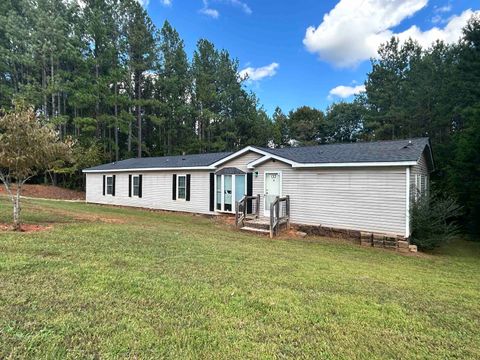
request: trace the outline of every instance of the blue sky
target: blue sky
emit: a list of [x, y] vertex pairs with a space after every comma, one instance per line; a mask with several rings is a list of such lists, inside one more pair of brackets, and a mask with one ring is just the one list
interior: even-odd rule
[[351, 93], [360, 91], [370, 68], [369, 56], [375, 55], [377, 45], [394, 34], [403, 39], [413, 37], [426, 46], [438, 37], [450, 43], [458, 39], [462, 27], [473, 12], [480, 11], [480, 0], [433, 1], [423, 0], [345, 0], [335, 1], [305, 0], [296, 2], [277, 0], [141, 0], [155, 24], [160, 28], [166, 19], [176, 28], [185, 42], [187, 53], [191, 56], [199, 39], [205, 38], [213, 42], [217, 48], [224, 48], [239, 60], [241, 70], [250, 76], [247, 86], [256, 93], [267, 112], [271, 114], [276, 106], [280, 106], [285, 112], [302, 105], [325, 109], [331, 102], [352, 99]]

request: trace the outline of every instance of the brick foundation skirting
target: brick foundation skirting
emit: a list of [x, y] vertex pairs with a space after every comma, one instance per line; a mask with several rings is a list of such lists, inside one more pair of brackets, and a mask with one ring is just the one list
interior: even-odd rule
[[292, 226], [298, 230], [306, 233], [312, 235], [322, 236], [350, 240], [362, 246], [377, 247], [392, 249], [400, 251], [409, 251], [409, 241], [405, 237], [396, 235], [381, 233], [367, 232], [355, 230], [335, 228], [322, 226], [305, 225], [297, 224], [292, 224]]

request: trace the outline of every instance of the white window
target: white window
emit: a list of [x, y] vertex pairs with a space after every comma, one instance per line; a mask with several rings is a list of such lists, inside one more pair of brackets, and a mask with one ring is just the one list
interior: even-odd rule
[[428, 178], [426, 175], [416, 174], [415, 177], [415, 200], [416, 200], [425, 195], [427, 195], [428, 191]]
[[107, 178], [106, 176], [107, 188], [107, 194], [113, 194], [113, 176], [108, 176]]
[[222, 179], [223, 175], [216, 175], [216, 209], [218, 210], [222, 210]]
[[132, 186], [133, 194], [135, 196], [139, 196], [140, 186], [140, 180], [139, 176], [133, 176]]
[[178, 176], [177, 198], [177, 199], [181, 199], [185, 200], [186, 198], [186, 175], [182, 175]]
[[224, 174], [220, 175], [216, 175], [216, 190], [215, 194], [216, 210], [220, 211], [231, 212], [235, 211], [235, 202], [240, 201], [247, 193], [247, 186], [246, 175], [240, 174], [233, 175], [231, 174]]

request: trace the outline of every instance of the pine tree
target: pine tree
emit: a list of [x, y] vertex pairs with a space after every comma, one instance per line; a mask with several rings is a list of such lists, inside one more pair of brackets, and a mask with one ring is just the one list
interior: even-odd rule
[[288, 118], [283, 112], [280, 107], [276, 107], [272, 119], [273, 119], [274, 133], [274, 143], [276, 147], [284, 147], [290, 145], [290, 140], [289, 129]]
[[189, 145], [194, 137], [194, 125], [191, 119], [191, 110], [189, 102], [189, 95], [191, 92], [191, 75], [188, 60], [184, 48], [184, 44], [176, 30], [166, 21], [161, 30], [160, 51], [161, 49], [161, 62], [156, 83], [156, 98], [160, 100], [162, 104], [161, 117], [166, 120], [161, 124], [163, 129], [162, 133], [165, 143], [158, 145], [163, 145], [163, 153], [166, 155], [188, 151]]
[[145, 84], [147, 71], [152, 71], [155, 60], [156, 52], [155, 42], [156, 30], [152, 22], [140, 4], [133, 0], [126, 0], [123, 4], [122, 11], [125, 15], [123, 27], [123, 31], [125, 35], [126, 55], [126, 64], [128, 68], [129, 75], [128, 79], [133, 97], [137, 123], [137, 157], [142, 157], [142, 124], [143, 120], [142, 107], [144, 102], [143, 91]]

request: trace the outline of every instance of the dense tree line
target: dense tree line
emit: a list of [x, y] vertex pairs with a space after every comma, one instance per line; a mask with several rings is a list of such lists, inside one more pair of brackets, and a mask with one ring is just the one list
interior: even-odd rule
[[401, 44], [394, 38], [379, 49], [379, 58], [372, 61], [372, 70], [368, 75], [365, 95], [356, 99], [365, 108], [363, 130], [365, 139], [391, 139], [424, 136], [430, 136], [436, 162], [436, 170], [432, 178], [435, 187], [441, 192], [455, 195], [463, 207], [467, 229], [476, 233], [480, 233], [480, 18], [474, 16], [463, 30], [463, 38], [457, 43], [450, 46], [438, 41], [427, 49], [422, 49], [414, 40]]
[[345, 142], [398, 139], [428, 136], [431, 140], [437, 168], [432, 177], [433, 185], [438, 192], [455, 196], [463, 207], [463, 222], [469, 232], [480, 233], [480, 18], [474, 16], [464, 29], [462, 38], [458, 43], [451, 45], [438, 41], [426, 50], [413, 40], [401, 43], [395, 37], [380, 47], [378, 57], [372, 60], [372, 68], [365, 83], [366, 91], [350, 103], [338, 103], [331, 106], [324, 112], [304, 106], [285, 115], [278, 108], [274, 114], [274, 143], [279, 146], [288, 146], [298, 144]]
[[87, 0], [82, 2], [58, 0], [8, 0], [0, 3], [0, 105], [9, 108], [14, 97], [21, 97], [35, 106], [39, 113], [47, 122], [55, 124], [62, 137], [69, 135], [75, 137], [82, 148], [81, 153], [97, 154], [91, 160], [115, 160], [135, 156], [148, 156], [233, 149], [248, 144], [264, 145], [268, 142], [269, 118], [259, 106], [255, 96], [245, 90], [238, 74], [238, 62], [224, 50], [218, 50], [209, 40], [199, 40], [191, 62], [187, 56], [183, 41], [175, 29], [167, 21], [160, 30], [156, 28], [144, 9], [135, 0]]
[[452, 45], [436, 42], [426, 49], [412, 40], [402, 44], [395, 38], [380, 47], [378, 57], [372, 60], [372, 68], [367, 78], [365, 92], [350, 103], [342, 102], [331, 105], [325, 111], [305, 106], [285, 113], [278, 107], [270, 118], [259, 104], [254, 94], [246, 90], [243, 79], [239, 76], [238, 61], [206, 39], [200, 39], [192, 56], [186, 54], [183, 41], [175, 29], [166, 21], [160, 30], [155, 27], [145, 10], [134, 0], [86, 0], [82, 2], [59, 0], [8, 0], [0, 2], [0, 106], [9, 109], [14, 98], [22, 98], [35, 107], [39, 118], [56, 127], [61, 138], [72, 137], [75, 142], [71, 163], [55, 169], [54, 174], [63, 173], [72, 186], [79, 186], [79, 170], [94, 164], [137, 156], [152, 156], [217, 151], [234, 150], [246, 145], [273, 146], [291, 146], [322, 143], [363, 141], [428, 136], [432, 139], [437, 168], [433, 178], [435, 186], [440, 190], [457, 196], [463, 206], [469, 228], [479, 232], [480, 203], [480, 20], [473, 17], [464, 30], [463, 39]]

